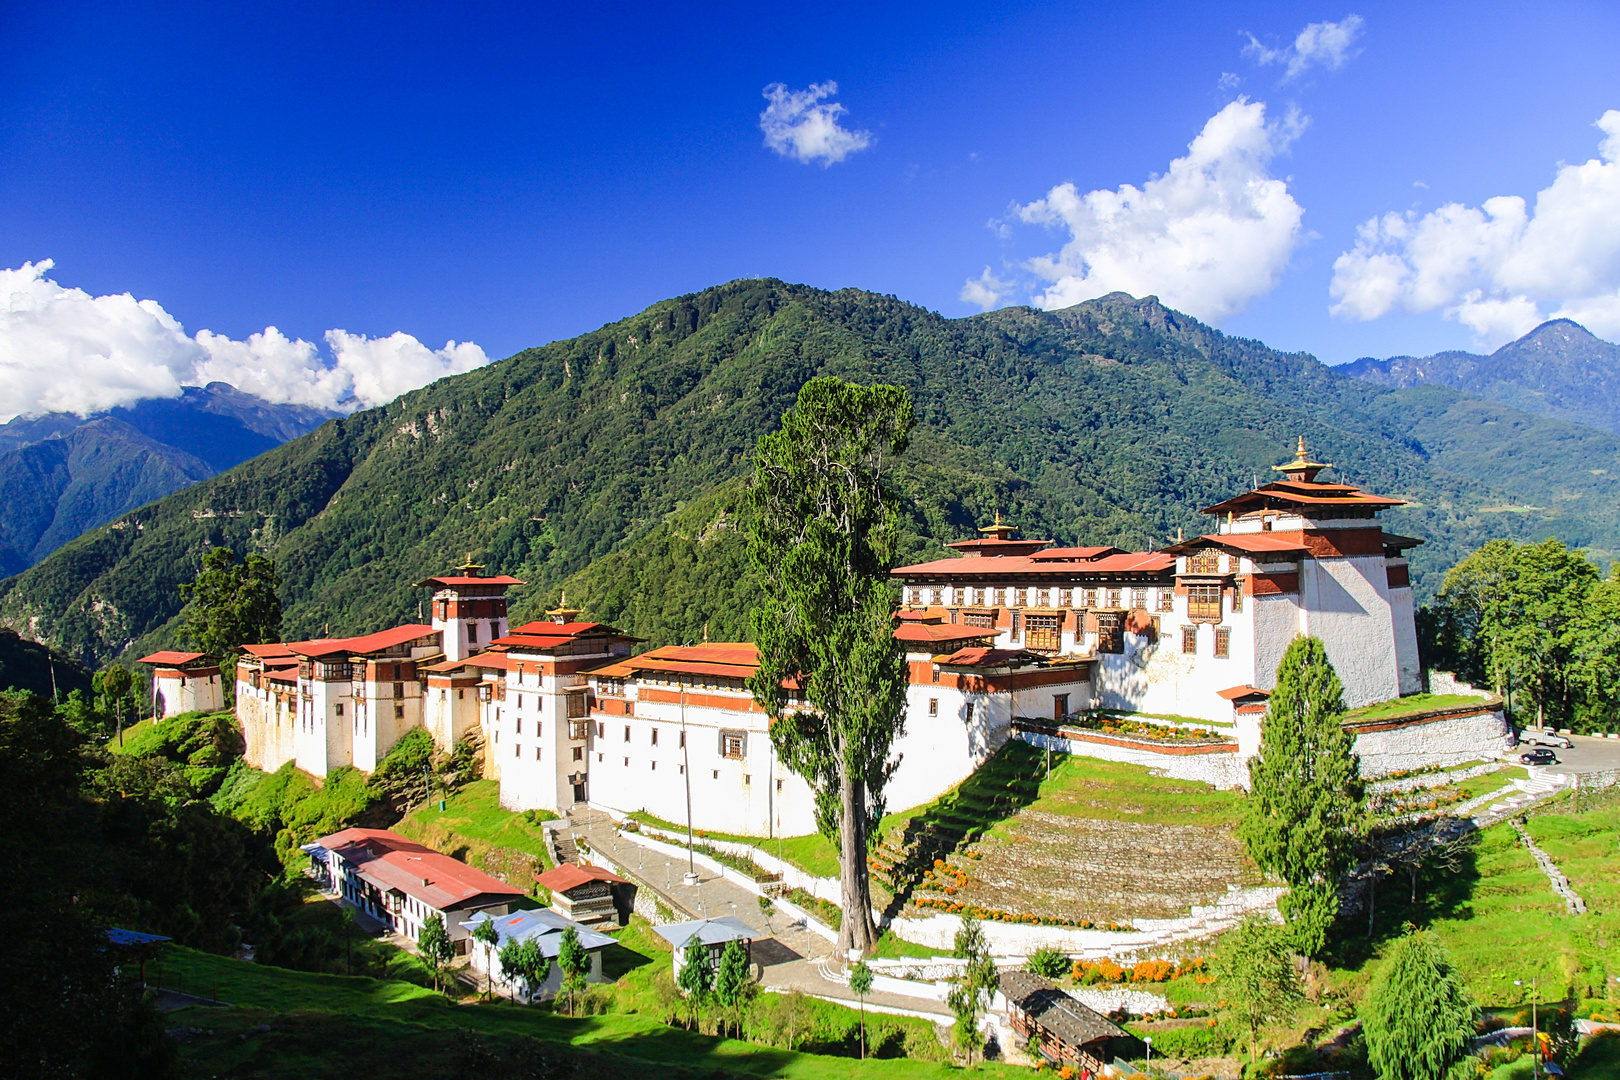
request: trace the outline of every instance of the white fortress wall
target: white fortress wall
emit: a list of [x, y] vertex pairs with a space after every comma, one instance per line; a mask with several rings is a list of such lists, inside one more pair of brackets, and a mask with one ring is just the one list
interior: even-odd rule
[[1320, 638], [1343, 685], [1346, 705], [1352, 708], [1399, 697], [1400, 691], [1399, 669], [1384, 554], [1302, 560], [1300, 579], [1303, 632]]
[[1485, 709], [1462, 716], [1446, 716], [1379, 730], [1364, 728], [1357, 732], [1355, 751], [1361, 758], [1361, 775], [1374, 778], [1427, 765], [1449, 766], [1493, 755], [1506, 747], [1510, 727], [1500, 709]]

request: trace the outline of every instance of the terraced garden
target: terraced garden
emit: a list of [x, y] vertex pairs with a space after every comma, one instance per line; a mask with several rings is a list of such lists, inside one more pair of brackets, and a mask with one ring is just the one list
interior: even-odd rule
[[1213, 903], [1231, 886], [1260, 884], [1260, 876], [1233, 833], [1244, 796], [1199, 783], [1156, 776], [1145, 767], [1054, 754], [1048, 777], [1045, 752], [1014, 740], [963, 784], [886, 833], [872, 860], [873, 870], [896, 895], [934, 907], [959, 903], [1036, 920], [1099, 924], [1184, 916], [1192, 905]]

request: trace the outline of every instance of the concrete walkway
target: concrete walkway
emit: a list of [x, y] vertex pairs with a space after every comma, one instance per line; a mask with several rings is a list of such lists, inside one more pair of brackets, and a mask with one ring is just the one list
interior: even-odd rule
[[[762, 987], [775, 992], [797, 992], [858, 1007], [859, 999], [849, 990], [831, 943], [778, 912], [767, 922], [760, 914], [757, 895], [696, 863], [697, 885], [683, 884], [689, 861], [637, 843], [632, 834], [621, 834], [609, 816], [593, 812], [573, 813], [569, 831], [583, 839], [592, 850], [636, 877], [679, 917], [694, 918], [734, 916], [768, 936], [754, 942], [754, 958], [763, 968]], [[905, 995], [873, 993], [866, 997], [867, 1008], [876, 1011], [918, 1016], [946, 1023], [953, 1018], [943, 1002]]]

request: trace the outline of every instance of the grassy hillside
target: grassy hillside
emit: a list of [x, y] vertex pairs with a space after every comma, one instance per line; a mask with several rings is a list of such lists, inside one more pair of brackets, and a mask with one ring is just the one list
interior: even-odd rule
[[738, 485], [758, 436], [774, 427], [806, 379], [819, 373], [910, 388], [921, 424], [898, 479], [907, 499], [910, 556], [939, 551], [938, 542], [968, 535], [994, 512], [1058, 541], [1140, 545], [1211, 524], [1195, 512], [1267, 475], [1301, 433], [1351, 481], [1414, 501], [1390, 517], [1394, 529], [1430, 538], [1416, 558], [1418, 588], [1490, 535], [1539, 538], [1550, 532], [1609, 551], [1616, 547], [1614, 476], [1620, 476], [1620, 442], [1605, 434], [1582, 435], [1585, 473], [1569, 470], [1563, 450], [1572, 428], [1492, 406], [1515, 427], [1512, 440], [1479, 435], [1485, 421], [1466, 408], [1415, 408], [1381, 387], [1340, 376], [1311, 358], [1228, 337], [1157, 304], [1116, 294], [1056, 313], [1017, 308], [954, 321], [888, 297], [754, 279], [663, 302], [632, 318], [418, 390], [386, 406], [343, 419], [88, 534], [0, 588], [0, 621], [94, 662], [173, 641], [179, 592], [210, 544], [268, 550], [281, 564], [288, 636], [357, 633], [416, 615], [423, 593], [409, 584], [475, 551], [488, 566], [531, 582], [513, 597], [518, 619], [539, 612], [566, 580], [592, 616], [614, 620], [655, 642], [741, 635], [748, 594]]

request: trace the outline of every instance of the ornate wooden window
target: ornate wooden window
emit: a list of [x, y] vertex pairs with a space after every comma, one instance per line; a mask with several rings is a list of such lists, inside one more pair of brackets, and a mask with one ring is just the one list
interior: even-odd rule
[[570, 718], [578, 718], [586, 716], [588, 711], [588, 703], [586, 693], [582, 692], [573, 692], [566, 694], [566, 716]]
[[1218, 584], [1190, 584], [1188, 588], [1188, 618], [1194, 621], [1202, 621], [1219, 622], [1222, 617], [1222, 587]]
[[1192, 655], [1197, 653], [1197, 626], [1183, 626], [1182, 631], [1182, 654]]
[[1132, 608], [1146, 610], [1148, 605], [1148, 590], [1145, 588], [1137, 588], [1132, 590]]
[[1016, 642], [1020, 640], [1021, 626], [1021, 614], [1018, 610], [1011, 611], [1010, 622], [1010, 637], [1012, 641]]
[[1059, 598], [1057, 606], [1066, 608], [1072, 605], [1073, 590], [1068, 588], [1059, 589]]
[[1218, 658], [1228, 658], [1230, 654], [1230, 645], [1231, 629], [1224, 627], [1217, 627], [1215, 631], [1214, 646], [1214, 656]]
[[1174, 612], [1174, 594], [1173, 589], [1167, 588], [1161, 588], [1158, 592], [1158, 605], [1157, 610], [1162, 613]]
[[1062, 615], [1031, 614], [1026, 616], [1025, 637], [1025, 646], [1032, 651], [1055, 654], [1061, 651], [1061, 633]]
[[1116, 609], [1122, 607], [1122, 590], [1117, 588], [1108, 589], [1108, 607]]
[[1231, 609], [1233, 613], [1241, 613], [1243, 610], [1245, 579], [1239, 578], [1234, 581], [1232, 592], [1232, 598]]
[[1099, 612], [1097, 616], [1098, 634], [1098, 651], [1102, 653], [1119, 654], [1123, 652], [1123, 616], [1117, 612]]
[[571, 721], [568, 727], [570, 740], [585, 740], [588, 736], [588, 731], [587, 722], [583, 721]]
[[1202, 550], [1193, 554], [1188, 557], [1188, 572], [1194, 574], [1220, 574], [1221, 554], [1219, 550], [1211, 548]]
[[997, 587], [994, 591], [994, 606], [1000, 607], [1006, 605], [1006, 597], [1007, 589]]
[[905, 590], [904, 601], [906, 606], [912, 606], [915, 602], [916, 590], [908, 586]]
[[980, 628], [994, 628], [994, 620], [991, 614], [980, 612], [966, 612], [963, 617], [965, 625]]
[[730, 730], [721, 730], [720, 735], [720, 752], [723, 757], [734, 759], [742, 759], [746, 754], [746, 733], [742, 731]]
[[1098, 589], [1091, 587], [1084, 589], [1084, 606], [1089, 609], [1095, 609], [1098, 605]]

